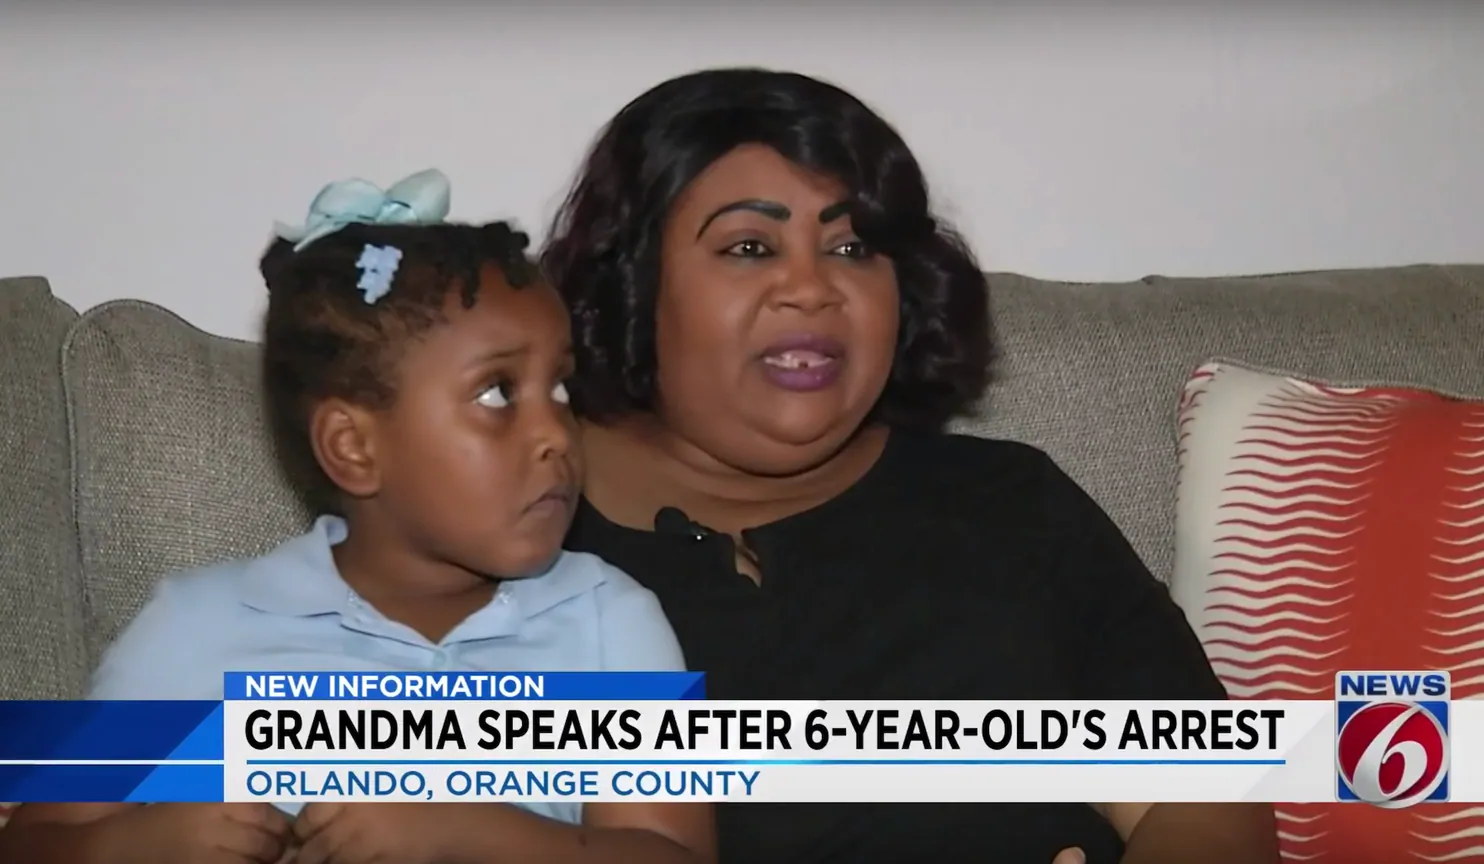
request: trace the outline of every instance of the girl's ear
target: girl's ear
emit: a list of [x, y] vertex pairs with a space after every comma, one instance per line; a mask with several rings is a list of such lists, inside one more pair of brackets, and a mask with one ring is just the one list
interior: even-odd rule
[[361, 407], [339, 399], [328, 399], [317, 405], [310, 418], [310, 440], [316, 460], [331, 482], [347, 495], [358, 498], [373, 497], [380, 489], [380, 467], [377, 460], [376, 419], [372, 413]]

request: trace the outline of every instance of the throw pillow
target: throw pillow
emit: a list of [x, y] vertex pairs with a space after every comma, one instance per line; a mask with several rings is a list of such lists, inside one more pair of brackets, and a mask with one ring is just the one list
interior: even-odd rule
[[[1171, 586], [1233, 698], [1332, 699], [1334, 676], [1338, 670], [1450, 670], [1454, 700], [1484, 694], [1484, 404], [1431, 392], [1390, 387], [1342, 387], [1213, 362], [1197, 370], [1186, 385], [1180, 405], [1176, 564]], [[1477, 860], [1484, 855], [1484, 806], [1451, 805], [1395, 810], [1338, 803], [1278, 806], [1281, 843], [1285, 859], [1350, 864], [1412, 860]]]

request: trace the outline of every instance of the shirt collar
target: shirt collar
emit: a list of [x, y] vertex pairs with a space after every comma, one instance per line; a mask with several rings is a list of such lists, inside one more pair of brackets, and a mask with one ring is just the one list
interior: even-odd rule
[[[348, 537], [348, 527], [342, 518], [325, 514], [316, 519], [309, 532], [286, 542], [247, 566], [241, 600], [246, 605], [264, 612], [298, 617], [342, 613], [354, 594], [339, 575], [331, 549]], [[606, 582], [607, 565], [591, 554], [563, 551], [549, 569], [540, 574], [504, 582], [499, 591], [508, 599], [492, 606], [509, 605], [514, 608], [503, 614], [517, 620], [528, 619], [586, 593]], [[487, 607], [470, 618], [478, 619], [492, 608]]]
[[317, 518], [309, 532], [287, 541], [269, 553], [250, 562], [245, 571], [241, 599], [244, 604], [264, 612], [293, 616], [307, 616], [337, 613], [344, 610], [352, 592], [340, 577], [332, 555], [332, 547], [343, 541], [349, 533], [344, 520], [335, 516], [326, 515]]

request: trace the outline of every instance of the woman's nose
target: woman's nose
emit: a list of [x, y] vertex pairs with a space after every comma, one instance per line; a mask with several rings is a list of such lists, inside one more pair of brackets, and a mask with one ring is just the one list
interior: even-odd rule
[[811, 258], [790, 266], [781, 284], [775, 289], [773, 302], [780, 307], [791, 307], [807, 312], [814, 312], [839, 302], [841, 295], [831, 280], [831, 276], [818, 260]]

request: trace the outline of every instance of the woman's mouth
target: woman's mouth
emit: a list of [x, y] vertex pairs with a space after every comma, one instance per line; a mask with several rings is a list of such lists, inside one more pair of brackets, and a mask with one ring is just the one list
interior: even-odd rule
[[825, 389], [837, 381], [844, 363], [845, 353], [844, 345], [837, 340], [816, 334], [798, 333], [776, 341], [760, 356], [765, 377], [776, 386], [794, 392], [810, 392]]

